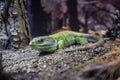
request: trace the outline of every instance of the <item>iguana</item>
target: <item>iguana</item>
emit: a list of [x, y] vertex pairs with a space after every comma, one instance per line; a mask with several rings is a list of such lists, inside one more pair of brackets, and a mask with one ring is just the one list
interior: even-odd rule
[[[79, 50], [83, 50], [86, 49], [99, 45], [103, 43], [103, 39], [100, 39], [96, 38], [93, 36], [89, 34], [81, 33], [72, 31], [64, 30], [66, 31], [61, 31], [57, 33], [46, 36], [42, 36], [34, 38], [30, 41], [29, 46], [34, 49], [37, 50], [44, 52], [53, 52], [57, 50], [58, 49], [64, 49], [64, 47], [69, 46], [73, 44], [77, 43], [83, 46], [83, 47], [76, 48]], [[88, 45], [87, 45], [88, 43], [93, 43]], [[75, 49], [71, 50], [71, 51], [75, 51], [73, 50]]]

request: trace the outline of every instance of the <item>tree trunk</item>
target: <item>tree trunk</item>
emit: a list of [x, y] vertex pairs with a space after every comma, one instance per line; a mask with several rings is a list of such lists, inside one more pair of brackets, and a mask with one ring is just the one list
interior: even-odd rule
[[43, 11], [43, 9], [41, 5], [41, 1], [39, 0], [26, 0], [27, 13], [29, 22], [30, 28], [31, 37], [42, 36], [47, 34], [47, 29], [48, 23], [47, 23], [49, 19], [49, 15]]
[[3, 49], [6, 49], [19, 48], [24, 46], [27, 45], [30, 40], [30, 37], [28, 25], [26, 15], [25, 5], [25, 1], [23, 0], [9, 0], [10, 2], [9, 4], [7, 0], [5, 3], [5, 5], [3, 13], [1, 13], [3, 22], [4, 22], [2, 26], [4, 28], [6, 28], [2, 30], [4, 31], [5, 30], [6, 33], [4, 35], [8, 36], [7, 37], [6, 39], [8, 40], [4, 40], [4, 43], [6, 44], [0, 45], [0, 46], [4, 46]]

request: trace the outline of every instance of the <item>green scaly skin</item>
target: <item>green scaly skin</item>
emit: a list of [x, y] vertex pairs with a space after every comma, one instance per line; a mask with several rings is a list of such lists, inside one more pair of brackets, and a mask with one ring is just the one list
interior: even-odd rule
[[[64, 49], [64, 47], [66, 47], [76, 43], [81, 45], [84, 47], [80, 47], [76, 49], [78, 50], [82, 50], [90, 48], [94, 46], [95, 46], [99, 45], [103, 43], [103, 39], [100, 39], [100, 40], [96, 38], [95, 37], [90, 35], [90, 34], [81, 33], [72, 31], [63, 31], [50, 35], [46, 36], [42, 36], [34, 38], [32, 38], [34, 39], [30, 41], [29, 46], [34, 49], [37, 50], [44, 52], [53, 52], [57, 50], [58, 49]], [[86, 45], [89, 43], [93, 43], [94, 44]], [[71, 50], [69, 51], [72, 51], [77, 50], [75, 49]]]

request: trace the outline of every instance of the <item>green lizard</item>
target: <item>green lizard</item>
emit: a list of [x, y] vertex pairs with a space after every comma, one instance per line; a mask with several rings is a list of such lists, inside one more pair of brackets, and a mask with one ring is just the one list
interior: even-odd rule
[[[57, 50], [58, 49], [64, 49], [64, 47], [69, 46], [73, 44], [77, 43], [81, 45], [82, 45], [84, 46], [77, 49], [80, 50], [87, 49], [93, 46], [95, 46], [101, 43], [102, 45], [103, 40], [100, 40], [94, 37], [89, 34], [82, 33], [71, 31], [63, 31], [50, 35], [46, 36], [42, 36], [34, 38], [30, 41], [29, 46], [34, 49], [37, 50], [44, 52], [53, 52]], [[89, 43], [93, 43], [94, 44], [87, 45], [85, 45]]]

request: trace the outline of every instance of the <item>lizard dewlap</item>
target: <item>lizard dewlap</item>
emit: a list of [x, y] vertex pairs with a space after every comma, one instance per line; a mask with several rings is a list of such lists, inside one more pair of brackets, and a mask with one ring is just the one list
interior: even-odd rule
[[34, 49], [37, 50], [45, 52], [53, 52], [58, 49], [62, 49], [67, 46], [69, 46], [73, 44], [77, 43], [81, 45], [85, 45], [89, 43], [89, 42], [94, 43], [98, 41], [97, 39], [92, 36], [91, 35], [77, 32], [69, 31], [63, 31], [50, 35], [46, 36], [42, 36], [34, 38], [32, 38], [34, 39], [30, 41], [29, 46]]

